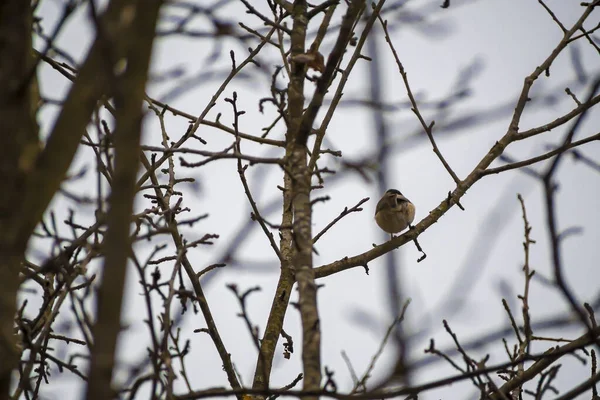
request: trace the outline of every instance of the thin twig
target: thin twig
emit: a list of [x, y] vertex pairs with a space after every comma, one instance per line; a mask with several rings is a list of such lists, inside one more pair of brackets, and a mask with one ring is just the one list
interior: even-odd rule
[[346, 206], [344, 209], [336, 218], [325, 227], [316, 235], [314, 236], [313, 240], [313, 244], [317, 242], [324, 234], [340, 220], [345, 216], [353, 212], [359, 212], [363, 210], [360, 206], [370, 199], [368, 197], [361, 200], [354, 206], [349, 209]]
[[428, 137], [432, 145], [434, 153], [435, 153], [458, 187], [462, 183], [443, 156], [434, 139], [432, 129], [435, 123], [433, 120], [430, 124], [426, 123], [418, 108], [418, 105], [410, 87], [405, 69], [399, 58], [399, 57], [393, 44], [390, 37], [387, 26], [387, 21], [385, 21], [378, 15], [378, 19], [382, 26], [385, 35], [386, 41], [389, 45], [404, 83], [409, 98], [412, 106], [412, 110], [417, 117]]
[[[273, 236], [273, 235], [266, 225], [264, 220], [261, 215], [257, 205], [251, 193], [245, 174], [247, 166], [243, 166], [240, 158], [237, 159], [237, 170], [245, 192], [257, 220], [279, 260], [281, 260], [282, 256]], [[237, 93], [233, 91], [233, 95], [231, 99], [226, 99], [232, 106], [234, 117], [234, 124], [233, 122], [234, 131], [237, 132], [239, 125], [239, 116], [245, 113], [237, 110]], [[241, 154], [240, 137], [236, 135], [235, 153]]]

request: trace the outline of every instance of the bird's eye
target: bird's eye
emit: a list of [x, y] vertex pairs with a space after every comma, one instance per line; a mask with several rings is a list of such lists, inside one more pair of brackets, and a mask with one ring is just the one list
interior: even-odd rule
[[396, 204], [399, 205], [402, 203], [406, 201], [407, 200], [403, 198], [398, 196], [397, 198], [396, 196]]

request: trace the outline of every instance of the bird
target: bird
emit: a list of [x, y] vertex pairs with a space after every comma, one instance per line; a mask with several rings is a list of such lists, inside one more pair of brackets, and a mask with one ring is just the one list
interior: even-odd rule
[[384, 194], [377, 204], [375, 214], [375, 220], [377, 224], [381, 229], [390, 234], [392, 239], [394, 233], [399, 233], [408, 227], [412, 228], [411, 224], [415, 216], [415, 205], [407, 199], [399, 190], [393, 189], [389, 189]]

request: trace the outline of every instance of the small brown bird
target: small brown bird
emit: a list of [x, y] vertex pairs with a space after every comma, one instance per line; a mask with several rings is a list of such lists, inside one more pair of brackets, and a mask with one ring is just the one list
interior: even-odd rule
[[415, 216], [415, 206], [399, 191], [395, 189], [388, 189], [379, 201], [376, 207], [375, 219], [379, 227], [393, 237], [393, 233], [398, 233], [411, 226]]

